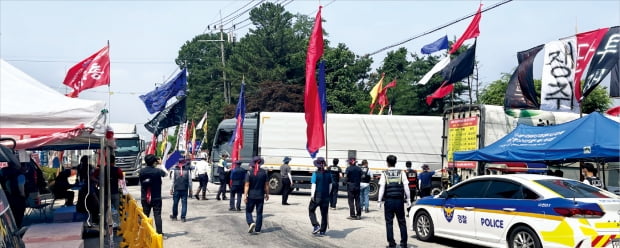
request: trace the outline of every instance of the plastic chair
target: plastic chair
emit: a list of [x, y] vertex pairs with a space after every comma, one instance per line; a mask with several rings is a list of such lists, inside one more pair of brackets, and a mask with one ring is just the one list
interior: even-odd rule
[[52, 210], [55, 202], [55, 198], [53, 194], [54, 193], [47, 193], [45, 194], [41, 194], [39, 197], [39, 201], [34, 203], [32, 203], [28, 206], [26, 206], [30, 209], [31, 213], [32, 211], [36, 211], [39, 213], [39, 217], [43, 217], [44, 221], [48, 222], [47, 221], [47, 211], [48, 209]]

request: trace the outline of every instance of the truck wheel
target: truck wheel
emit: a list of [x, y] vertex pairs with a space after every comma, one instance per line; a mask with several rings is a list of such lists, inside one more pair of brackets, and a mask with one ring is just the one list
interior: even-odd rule
[[443, 190], [439, 187], [435, 187], [431, 189], [431, 196], [437, 195], [441, 193], [442, 191]]
[[369, 200], [378, 200], [379, 188], [378, 182], [376, 181], [371, 181], [369, 184]]
[[280, 173], [272, 173], [269, 179], [269, 184], [270, 194], [281, 194], [283, 186], [281, 180], [281, 178]]

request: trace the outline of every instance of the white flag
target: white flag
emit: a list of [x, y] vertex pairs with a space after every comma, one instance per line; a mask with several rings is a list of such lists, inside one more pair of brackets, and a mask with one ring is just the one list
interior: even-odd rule
[[439, 62], [434, 66], [432, 68], [429, 72], [427, 72], [417, 84], [420, 85], [425, 85], [431, 78], [434, 74], [440, 71], [447, 66], [450, 62], [450, 56], [447, 56]]
[[541, 110], [554, 111], [572, 112], [579, 113], [579, 106], [575, 100], [574, 91], [575, 60], [573, 55], [574, 53], [568, 41], [557, 40], [545, 44], [545, 54], [542, 72], [541, 101]]

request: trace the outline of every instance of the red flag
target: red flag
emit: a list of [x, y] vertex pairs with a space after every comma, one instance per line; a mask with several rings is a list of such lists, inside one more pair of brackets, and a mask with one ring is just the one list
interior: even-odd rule
[[[243, 128], [245, 116], [245, 106], [246, 108], [245, 99], [245, 85], [244, 81], [242, 81], [235, 115], [236, 123], [236, 127], [233, 133], [233, 136], [231, 140], [232, 144], [232, 154], [231, 158], [233, 162], [240, 160], [240, 153], [243, 147], [244, 139], [244, 135]], [[235, 167], [234, 163], [233, 163], [233, 167]]]
[[592, 58], [595, 53], [598, 46], [604, 36], [607, 32], [609, 28], [602, 28], [600, 29], [594, 30], [587, 32], [581, 33], [576, 35], [577, 45], [577, 52], [578, 56], [576, 60], [576, 69], [574, 81], [575, 83], [574, 91], [576, 99], [580, 100], [582, 95], [581, 88], [581, 84], [580, 80], [585, 68], [588, 64]]
[[447, 86], [445, 80], [444, 82], [440, 88], [430, 95], [426, 97], [426, 101], [427, 105], [431, 105], [433, 100], [436, 99], [442, 98], [449, 94], [453, 90], [454, 86], [453, 84], [447, 84]]
[[319, 149], [325, 145], [325, 141], [321, 105], [319, 100], [317, 84], [315, 72], [316, 72], [316, 65], [323, 53], [324, 48], [321, 18], [321, 5], [316, 15], [315, 22], [311, 35], [308, 46], [306, 62], [306, 81], [304, 95], [304, 105], [305, 117], [307, 125], [306, 134], [307, 132], [307, 149], [313, 159], [314, 158]]
[[381, 90], [378, 96], [378, 100], [377, 100], [380, 106], [383, 108], [388, 105], [389, 102], [387, 98], [387, 90], [396, 86], [396, 79], [395, 79], [392, 81]]
[[469, 39], [478, 37], [480, 33], [479, 28], [479, 24], [481, 17], [481, 10], [482, 4], [480, 4], [476, 14], [475, 15], [472, 21], [467, 28], [463, 34], [453, 45], [450, 51], [449, 50], [449, 54], [452, 54], [458, 50], [463, 43], [465, 41]]
[[155, 154], [155, 152], [157, 144], [157, 135], [154, 134], [148, 148], [146, 152], [147, 156], [149, 154]]
[[105, 46], [104, 48], [70, 68], [64, 80], [63, 84], [73, 89], [74, 90], [70, 93], [66, 95], [75, 99], [81, 91], [103, 85], [109, 85], [110, 71], [110, 63], [108, 46]]

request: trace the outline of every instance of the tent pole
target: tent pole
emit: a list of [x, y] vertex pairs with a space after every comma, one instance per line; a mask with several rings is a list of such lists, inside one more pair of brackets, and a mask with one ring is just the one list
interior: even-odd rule
[[104, 173], [102, 173], [102, 165], [101, 161], [105, 159], [105, 154], [104, 156], [106, 140], [105, 138], [101, 138], [101, 146], [99, 156], [99, 162], [100, 160], [99, 169], [99, 183], [100, 187], [99, 192], [99, 241], [99, 247], [102, 248], [104, 247], [104, 217], [102, 216], [104, 212], [104, 201], [102, 200], [104, 196], [104, 192], [102, 188], [102, 184], [100, 183], [104, 182]]

